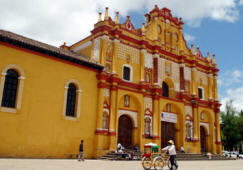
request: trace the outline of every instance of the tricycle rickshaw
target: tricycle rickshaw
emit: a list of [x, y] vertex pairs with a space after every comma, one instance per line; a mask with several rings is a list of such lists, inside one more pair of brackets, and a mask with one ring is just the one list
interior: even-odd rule
[[145, 170], [150, 170], [153, 165], [156, 170], [159, 169], [163, 169], [164, 165], [164, 161], [163, 158], [160, 153], [160, 149], [158, 145], [153, 143], [149, 143], [144, 145], [144, 152], [142, 160], [142, 165]]

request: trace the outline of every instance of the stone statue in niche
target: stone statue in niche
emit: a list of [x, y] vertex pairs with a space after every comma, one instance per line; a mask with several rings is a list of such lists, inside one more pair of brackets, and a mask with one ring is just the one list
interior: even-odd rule
[[125, 107], [129, 107], [130, 103], [130, 96], [126, 95], [124, 97], [124, 105]]

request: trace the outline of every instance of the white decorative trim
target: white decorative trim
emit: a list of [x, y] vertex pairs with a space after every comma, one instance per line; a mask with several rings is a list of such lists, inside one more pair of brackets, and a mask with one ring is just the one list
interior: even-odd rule
[[90, 41], [88, 41], [83, 44], [81, 44], [81, 45], [74, 48], [73, 51], [76, 52], [86, 48], [92, 45], [92, 42]]
[[100, 54], [100, 38], [99, 40], [98, 38], [94, 40], [94, 47], [93, 51], [94, 49], [93, 55], [93, 59], [98, 62], [99, 62]]
[[[122, 71], [122, 78], [124, 81], [131, 82], [133, 81], [133, 67], [132, 66], [127, 64], [123, 64]], [[124, 68], [125, 66], [130, 68], [130, 80], [126, 80], [123, 78]]]
[[11, 69], [12, 69], [18, 72], [19, 75], [18, 80], [18, 84], [16, 96], [16, 104], [15, 108], [13, 108], [1, 107], [1, 111], [13, 113], [16, 113], [17, 111], [17, 110], [21, 109], [22, 99], [23, 91], [25, 76], [24, 70], [19, 66], [15, 64], [8, 64], [3, 70], [1, 74], [3, 75], [1, 79], [0, 88], [0, 107], [2, 104], [2, 97], [4, 88], [5, 80], [7, 73], [8, 70]]
[[138, 128], [137, 116], [137, 112], [136, 112], [125, 110], [120, 109], [118, 112], [119, 117], [123, 115], [129, 115], [131, 119], [132, 117], [133, 120], [135, 129], [137, 126]]
[[109, 109], [105, 108], [103, 108], [103, 112], [106, 112], [109, 116]]
[[116, 39], [114, 39], [113, 42], [116, 43], [120, 43], [120, 40]]
[[[63, 118], [64, 116], [66, 120], [70, 120], [74, 121], [78, 120], [78, 119], [80, 116], [80, 112], [81, 98], [82, 90], [80, 84], [77, 80], [73, 79], [71, 79], [68, 81], [67, 82], [64, 88], [64, 97], [63, 112]], [[75, 84], [77, 88], [76, 93], [78, 94], [77, 97], [77, 105], [74, 107], [77, 107], [75, 111], [75, 115], [76, 115], [75, 117], [67, 116], [66, 115], [66, 111], [67, 99], [68, 87], [70, 83], [74, 83]]]
[[154, 53], [153, 58], [159, 58], [159, 54], [155, 54]]
[[209, 135], [209, 124], [208, 123], [200, 122], [200, 126], [201, 126], [205, 127], [207, 131], [207, 135]]
[[17, 110], [13, 108], [1, 107], [1, 112], [15, 113], [17, 112]]

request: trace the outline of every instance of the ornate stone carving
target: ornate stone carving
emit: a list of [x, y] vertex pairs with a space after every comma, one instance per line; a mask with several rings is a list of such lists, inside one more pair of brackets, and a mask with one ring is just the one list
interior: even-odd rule
[[95, 61], [99, 62], [99, 58], [100, 48], [100, 39], [95, 39], [94, 42], [94, 57]]

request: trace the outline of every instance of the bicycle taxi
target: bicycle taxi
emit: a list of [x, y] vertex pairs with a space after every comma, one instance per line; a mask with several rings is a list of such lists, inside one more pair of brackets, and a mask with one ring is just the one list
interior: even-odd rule
[[145, 170], [150, 170], [153, 165], [156, 170], [163, 169], [164, 165], [164, 161], [162, 155], [161, 157], [160, 148], [157, 144], [151, 143], [149, 143], [144, 145], [144, 154], [141, 156], [143, 156], [142, 161], [142, 165]]

